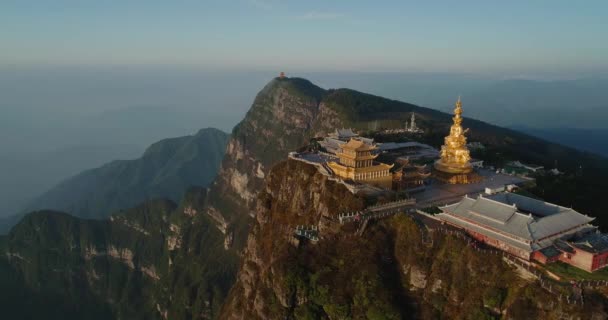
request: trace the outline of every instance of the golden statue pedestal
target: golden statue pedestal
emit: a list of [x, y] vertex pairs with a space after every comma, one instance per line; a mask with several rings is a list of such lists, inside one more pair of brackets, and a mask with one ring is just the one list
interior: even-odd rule
[[468, 172], [456, 173], [448, 172], [439, 169], [435, 167], [432, 173], [432, 177], [437, 180], [447, 184], [467, 184], [480, 182], [484, 178], [472, 170]]
[[459, 174], [464, 174], [469, 173], [473, 171], [473, 169], [470, 163], [469, 162], [463, 163], [446, 163], [442, 160], [444, 159], [440, 159], [435, 162], [434, 167], [435, 169], [446, 173]]

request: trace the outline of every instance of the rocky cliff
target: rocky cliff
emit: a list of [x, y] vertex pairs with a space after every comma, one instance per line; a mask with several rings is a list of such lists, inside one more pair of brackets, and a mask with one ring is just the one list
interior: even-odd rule
[[218, 176], [210, 190], [207, 212], [222, 224], [229, 225], [227, 236], [234, 236], [238, 247], [242, 247], [246, 238], [249, 216], [253, 216], [256, 195], [271, 167], [279, 161], [285, 158], [288, 153], [307, 144], [310, 138], [328, 133], [341, 125], [340, 120], [336, 112], [321, 102], [326, 91], [303, 79], [295, 78], [275, 78], [262, 89], [255, 99], [250, 110], [242, 121], [233, 130]]
[[[51, 296], [62, 302], [64, 314], [48, 314], [44, 317], [62, 319], [65, 314], [72, 314], [71, 318], [166, 319], [214, 319], [222, 302], [233, 282], [238, 263], [236, 251], [224, 249], [224, 236], [209, 217], [202, 213], [205, 189], [196, 188], [189, 191], [179, 206], [170, 201], [160, 200], [147, 202], [137, 207], [116, 214], [104, 221], [79, 219], [61, 212], [43, 211], [30, 214], [14, 227], [4, 241], [3, 256], [0, 260], [3, 273], [12, 279], [8, 284], [21, 290], [27, 290], [27, 296]], [[5, 314], [21, 317], [23, 310], [19, 304], [13, 305], [2, 303]], [[47, 305], [42, 301], [42, 309], [53, 309], [53, 305]]]
[[[399, 128], [415, 111], [419, 126], [425, 129], [425, 134], [418, 139], [439, 146], [451, 123], [451, 115], [427, 108], [346, 89], [321, 89], [307, 80], [299, 78], [274, 78], [259, 92], [246, 116], [233, 130], [218, 176], [210, 188], [206, 212], [225, 229], [227, 237], [234, 240], [237, 249], [244, 246], [250, 220], [255, 214], [254, 206], [257, 193], [272, 166], [285, 158], [287, 154], [307, 144], [311, 138], [324, 136], [337, 128], [351, 127], [363, 132], [386, 128]], [[557, 161], [565, 167], [575, 168], [584, 162], [590, 168], [605, 167], [604, 160], [507, 129], [498, 127], [476, 120], [465, 118], [463, 126], [471, 129], [469, 135], [472, 140], [480, 141], [492, 148], [499, 148], [500, 155], [551, 166]], [[583, 206], [586, 201], [579, 201]], [[588, 193], [594, 193], [593, 188]]]
[[[270, 173], [257, 201], [256, 219], [248, 240], [238, 278], [222, 310], [220, 319], [402, 319], [407, 318], [492, 319], [496, 318], [515, 319], [545, 318], [550, 319], [604, 319], [607, 315], [608, 299], [594, 292], [586, 292], [588, 299], [584, 307], [569, 304], [539, 286], [538, 282], [523, 276], [498, 255], [490, 255], [476, 250], [460, 238], [427, 231], [404, 214], [370, 225], [361, 237], [355, 235], [353, 226], [341, 226], [331, 219], [337, 212], [362, 208], [363, 200], [351, 194], [342, 186], [317, 173], [314, 167], [291, 160], [275, 166]], [[315, 243], [305, 239], [296, 239], [293, 232], [296, 225], [313, 225], [319, 227], [321, 240]]]
[[[601, 316], [603, 298], [591, 299], [586, 312], [556, 301], [533, 282], [522, 281], [505, 263], [478, 254], [458, 239], [436, 235], [422, 244], [418, 226], [403, 216], [370, 226], [363, 237], [355, 237], [350, 227], [339, 228], [330, 218], [338, 212], [364, 207], [364, 200], [352, 195], [341, 185], [329, 181], [309, 166], [293, 161], [282, 162], [288, 153], [306, 144], [312, 137], [324, 135], [338, 127], [351, 126], [360, 130], [401, 127], [415, 110], [420, 125], [428, 131], [420, 138], [429, 143], [440, 142], [450, 123], [450, 115], [433, 110], [346, 89], [324, 90], [303, 79], [288, 78], [273, 80], [259, 93], [246, 117], [233, 131], [218, 175], [209, 189], [197, 188], [188, 193], [179, 205], [164, 201], [153, 202], [115, 214], [110, 221], [89, 221], [54, 212], [33, 213], [16, 226], [7, 238], [0, 238], [0, 270], [9, 275], [0, 281], [26, 297], [37, 297], [43, 311], [56, 306], [77, 318], [89, 318], [88, 314], [104, 314], [100, 318], [193, 319], [272, 319], [285, 317], [308, 319], [434, 317], [446, 309], [455, 318], [482, 318], [488, 316], [519, 318], [529, 316], [526, 310], [551, 318], [563, 313], [576, 316]], [[511, 131], [466, 118], [463, 126], [472, 128], [470, 133], [489, 147], [500, 147], [501, 156], [514, 155], [525, 161], [560, 158], [560, 163], [606, 164], [593, 157]], [[322, 239], [316, 245], [292, 237], [294, 225], [318, 226]], [[579, 203], [606, 189], [596, 188], [590, 192], [572, 191]], [[4, 310], [18, 310], [16, 299], [10, 297], [0, 303]], [[233, 288], [220, 317], [219, 310], [232, 284]]]

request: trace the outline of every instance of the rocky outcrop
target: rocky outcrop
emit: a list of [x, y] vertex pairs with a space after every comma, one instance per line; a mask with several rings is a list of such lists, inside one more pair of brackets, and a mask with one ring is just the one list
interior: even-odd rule
[[[431, 129], [429, 139], [445, 135], [451, 116], [439, 112], [346, 89], [323, 90], [302, 79], [273, 79], [259, 94], [246, 117], [233, 131], [219, 174], [209, 189], [195, 188], [186, 194], [180, 206], [152, 201], [135, 211], [119, 212], [113, 221], [93, 221], [76, 219], [56, 212], [46, 212], [29, 216], [11, 233], [6, 242], [0, 238], [0, 268], [6, 263], [24, 278], [24, 283], [49, 296], [55, 296], [79, 307], [86, 296], [90, 306], [108, 306], [114, 317], [124, 319], [360, 319], [438, 318], [447, 314], [452, 318], [487, 318], [489, 313], [515, 319], [540, 317], [557, 318], [558, 312], [577, 318], [601, 318], [604, 301], [590, 299], [585, 311], [573, 306], [565, 306], [530, 281], [522, 280], [505, 262], [480, 256], [459, 240], [435, 234], [431, 246], [421, 243], [418, 225], [403, 217], [372, 223], [361, 237], [354, 236], [354, 226], [338, 226], [332, 218], [339, 212], [361, 209], [365, 201], [353, 195], [341, 185], [320, 174], [311, 166], [295, 161], [279, 162], [314, 137], [344, 126], [364, 130], [376, 125], [400, 126], [415, 110], [421, 124]], [[523, 155], [526, 148], [545, 159], [557, 154], [572, 156], [569, 150], [515, 134], [509, 131], [466, 119], [479, 142], [506, 141], [510, 150]], [[317, 243], [293, 235], [295, 225], [317, 226], [321, 240]], [[234, 284], [221, 316], [218, 312], [233, 283]], [[191, 173], [195, 174], [201, 169], [196, 165]], [[174, 152], [162, 152], [173, 159]], [[58, 282], [67, 286], [59, 291]]]
[[107, 251], [108, 256], [116, 259], [121, 261], [127, 265], [130, 269], [134, 269], [135, 267], [134, 263], [133, 262], [133, 255], [132, 251], [126, 248], [117, 248], [111, 245], [108, 249], [108, 253]]
[[[245, 118], [233, 131], [218, 177], [211, 188], [207, 211], [213, 214], [218, 212], [230, 222], [241, 219], [245, 216], [252, 216], [258, 191], [263, 185], [264, 179], [273, 165], [285, 158], [288, 153], [306, 144], [312, 137], [324, 135], [341, 124], [340, 119], [335, 112], [321, 102], [326, 91], [303, 79], [295, 78], [276, 79], [269, 83], [257, 96]], [[236, 235], [242, 239], [245, 235]]]
[[[196, 188], [189, 191], [180, 207], [168, 201], [152, 201], [128, 210], [108, 221], [82, 220], [59, 212], [40, 212], [29, 215], [12, 230], [2, 251], [15, 274], [24, 274], [24, 286], [36, 286], [41, 293], [52, 292], [70, 304], [80, 305], [85, 297], [94, 296], [94, 304], [108, 306], [115, 318], [138, 319], [192, 319], [192, 314], [183, 312], [186, 308], [209, 319], [215, 318], [221, 303], [233, 282], [237, 264], [236, 251], [223, 249], [224, 236], [215, 226], [215, 222], [208, 216], [195, 213], [201, 211], [206, 189]], [[57, 289], [56, 283], [66, 283], [65, 294]], [[76, 292], [75, 296], [66, 293]]]
[[[362, 237], [355, 236], [354, 226], [337, 224], [332, 218], [337, 212], [361, 209], [365, 200], [349, 193], [345, 187], [320, 174], [313, 166], [290, 159], [273, 167], [257, 200], [256, 219], [245, 248], [241, 269], [220, 315], [220, 319], [323, 319], [366, 318], [370, 319], [435, 318], [441, 315], [456, 319], [473, 319], [499, 317], [507, 319], [534, 318], [600, 318], [608, 315], [603, 309], [608, 303], [607, 298], [594, 295], [595, 300], [584, 307], [569, 304], [543, 289], [534, 281], [522, 280], [516, 270], [496, 255], [485, 255], [469, 246], [466, 241], [439, 233], [429, 233], [432, 241], [422, 242], [420, 226], [407, 216], [402, 215], [370, 224]], [[305, 239], [294, 240], [294, 225], [322, 226], [319, 243], [313, 243]]]
[[[315, 167], [290, 159], [275, 166], [267, 178], [266, 185], [258, 197], [256, 219], [244, 253], [244, 258], [237, 282], [224, 309], [223, 319], [265, 319], [276, 318], [277, 314], [271, 312], [274, 302], [282, 308], [291, 308], [294, 297], [291, 288], [283, 282], [286, 270], [282, 259], [292, 251], [298, 249], [293, 247], [294, 229], [296, 225], [322, 226], [324, 240], [335, 237], [336, 222], [332, 222], [336, 214], [348, 210], [360, 209], [363, 205], [363, 200], [353, 195], [343, 186], [330, 180], [325, 176], [317, 172]], [[304, 303], [307, 299], [301, 295], [297, 300]]]

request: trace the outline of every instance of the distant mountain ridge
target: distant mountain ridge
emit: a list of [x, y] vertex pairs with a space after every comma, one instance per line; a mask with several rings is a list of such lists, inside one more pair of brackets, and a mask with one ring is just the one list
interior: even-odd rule
[[525, 80], [514, 79], [494, 82], [484, 87], [465, 92], [463, 98], [467, 107], [466, 111], [468, 116], [502, 126], [524, 126], [538, 128], [574, 127], [581, 128], [604, 128], [608, 118], [608, 80], [602, 79], [590, 79], [547, 81]]
[[[30, 213], [19, 222], [7, 236], [0, 236], [0, 288], [0, 304], [3, 308], [3, 316], [8, 319], [166, 319], [162, 314], [171, 313], [170, 319], [194, 319], [193, 314], [205, 315], [204, 319], [212, 319], [219, 309], [220, 304], [233, 282], [238, 264], [236, 251], [223, 249], [223, 236], [206, 215], [198, 214], [206, 193], [204, 188], [190, 188], [179, 204], [166, 200], [151, 200], [120, 212], [105, 220], [93, 220], [78, 218], [65, 213], [47, 210]], [[196, 303], [191, 309], [183, 307]]]
[[513, 129], [553, 142], [558, 143], [581, 150], [596, 153], [608, 157], [608, 129], [594, 129], [572, 128], [536, 128], [521, 126], [514, 126]]
[[[364, 247], [374, 241], [360, 241], [335, 253], [324, 249], [335, 248], [334, 243], [322, 241], [307, 255], [293, 254], [297, 247], [284, 251], [282, 247], [289, 247], [290, 229], [276, 228], [283, 219], [290, 224], [314, 224], [313, 215], [339, 212], [350, 194], [336, 183], [324, 183], [313, 168], [300, 164], [293, 168], [279, 164], [291, 152], [308, 143], [311, 138], [324, 135], [340, 127], [352, 127], [359, 131], [401, 127], [414, 111], [420, 126], [426, 130], [421, 139], [433, 145], [440, 145], [451, 124], [451, 114], [348, 89], [323, 89], [304, 79], [294, 78], [275, 78], [260, 91], [246, 116], [232, 132], [218, 175], [208, 189], [199, 188], [193, 193], [188, 193], [181, 205], [154, 205], [155, 201], [148, 201], [133, 214], [126, 212], [114, 215], [111, 221], [97, 221], [91, 225], [108, 225], [94, 230], [105, 237], [93, 237], [102, 241], [88, 241], [91, 232], [80, 228], [86, 221], [48, 212], [31, 213], [6, 237], [0, 237], [0, 262], [4, 259], [15, 272], [26, 274], [24, 286], [44, 289], [52, 287], [57, 278], [70, 285], [58, 289], [66, 296], [88, 282], [101, 300], [107, 302], [115, 318], [178, 319], [226, 319], [218, 313], [227, 296], [227, 287], [236, 283], [223, 315], [244, 311], [244, 319], [256, 319], [255, 314], [269, 315], [265, 319], [283, 318], [283, 311], [313, 319], [318, 310], [293, 310], [297, 303], [313, 301], [334, 318], [344, 318], [343, 296], [322, 288], [323, 296], [312, 297], [300, 283], [315, 283], [305, 278], [309, 270], [300, 268], [309, 260], [320, 258], [320, 266], [370, 266], [368, 275], [374, 278], [382, 277], [386, 270], [395, 276], [415, 265], [395, 264], [388, 242], [378, 237], [378, 248], [341, 262], [336, 257]], [[511, 130], [465, 117], [464, 126], [470, 129], [470, 140], [483, 142], [490, 152], [501, 151], [500, 156], [549, 165], [559, 158], [560, 169], [572, 170], [582, 161], [590, 169], [606, 165], [606, 159]], [[472, 287], [479, 287], [475, 274], [502, 275], [502, 270], [487, 270], [483, 261], [475, 266], [459, 255], [452, 255], [440, 263], [455, 274], [447, 284], [452, 283], [465, 292]], [[588, 203], [590, 198], [597, 198], [606, 188], [573, 184], [573, 196], [580, 196], [575, 206]], [[395, 249], [410, 250], [421, 237], [400, 223], [393, 234], [412, 238], [396, 242]], [[389, 292], [384, 289], [400, 282], [396, 276], [377, 287], [386, 292], [373, 302], [389, 301], [382, 297], [400, 298], [395, 292], [422, 297], [408, 286]], [[481, 318], [453, 295], [439, 293], [437, 302], [450, 301], [456, 309], [462, 307], [462, 318]], [[165, 145], [151, 147], [146, 155], [164, 154], [177, 148], [170, 141]], [[463, 296], [480, 309], [485, 308], [482, 294]], [[603, 183], [600, 170], [587, 170], [581, 173]], [[341, 287], [332, 275], [328, 280], [341, 291], [353, 284], [351, 274], [346, 272], [349, 285]], [[71, 297], [73, 305], [79, 305], [87, 290]], [[291, 256], [293, 264], [282, 263], [281, 252]], [[27, 263], [40, 257], [54, 263]], [[37, 234], [52, 235], [53, 242], [38, 238]], [[56, 225], [76, 226], [66, 233]], [[382, 309], [367, 318], [381, 319]], [[446, 247], [452, 252], [460, 252], [466, 243], [458, 248]], [[394, 257], [408, 258], [409, 253], [403, 252]], [[415, 300], [401, 299], [393, 305]], [[361, 284], [374, 284], [361, 277]], [[80, 238], [74, 233], [84, 230]], [[109, 250], [109, 243], [118, 250]], [[429, 252], [417, 249], [410, 252]], [[240, 264], [241, 272], [235, 270]]]
[[66, 177], [70, 177], [88, 169], [97, 167], [115, 159], [135, 159], [143, 153], [144, 148], [134, 145], [122, 144], [117, 140], [117, 144], [100, 145], [93, 142], [88, 145], [74, 145], [46, 151], [37, 152], [18, 150], [8, 150], [0, 155], [0, 189], [2, 193], [0, 197], [0, 219], [19, 211], [32, 200], [64, 180]]
[[214, 179], [219, 167], [229, 135], [217, 129], [209, 128], [200, 130], [196, 135], [162, 140], [150, 146], [139, 159], [114, 161], [98, 168], [85, 171], [62, 182], [29, 204], [24, 211], [47, 209], [64, 211], [83, 218], [105, 218], [113, 211], [131, 207], [151, 198], [164, 198], [179, 201], [189, 186], [206, 186]]

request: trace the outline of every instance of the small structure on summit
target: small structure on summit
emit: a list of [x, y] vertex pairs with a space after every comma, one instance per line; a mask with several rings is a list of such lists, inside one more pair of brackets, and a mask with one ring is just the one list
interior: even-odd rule
[[470, 162], [471, 158], [466, 145], [467, 141], [465, 134], [468, 130], [463, 130], [462, 125], [462, 106], [460, 96], [455, 105], [453, 123], [450, 129], [450, 134], [445, 137], [444, 144], [441, 148], [440, 155], [440, 159], [436, 161], [434, 165], [435, 171], [434, 177], [439, 180], [449, 184], [461, 184], [474, 183], [480, 181], [481, 177], [474, 172]]
[[279, 77], [281, 79], [287, 78], [286, 77], [284, 72], [280, 72]]
[[340, 145], [340, 151], [335, 155], [339, 158], [339, 162], [332, 161], [327, 163], [328, 167], [333, 171], [335, 175], [343, 179], [349, 179], [357, 182], [361, 182], [388, 189], [392, 187], [392, 175], [389, 170], [394, 166], [374, 161], [377, 156], [376, 151], [378, 148], [375, 144], [367, 142], [361, 139], [352, 138], [346, 143]]

